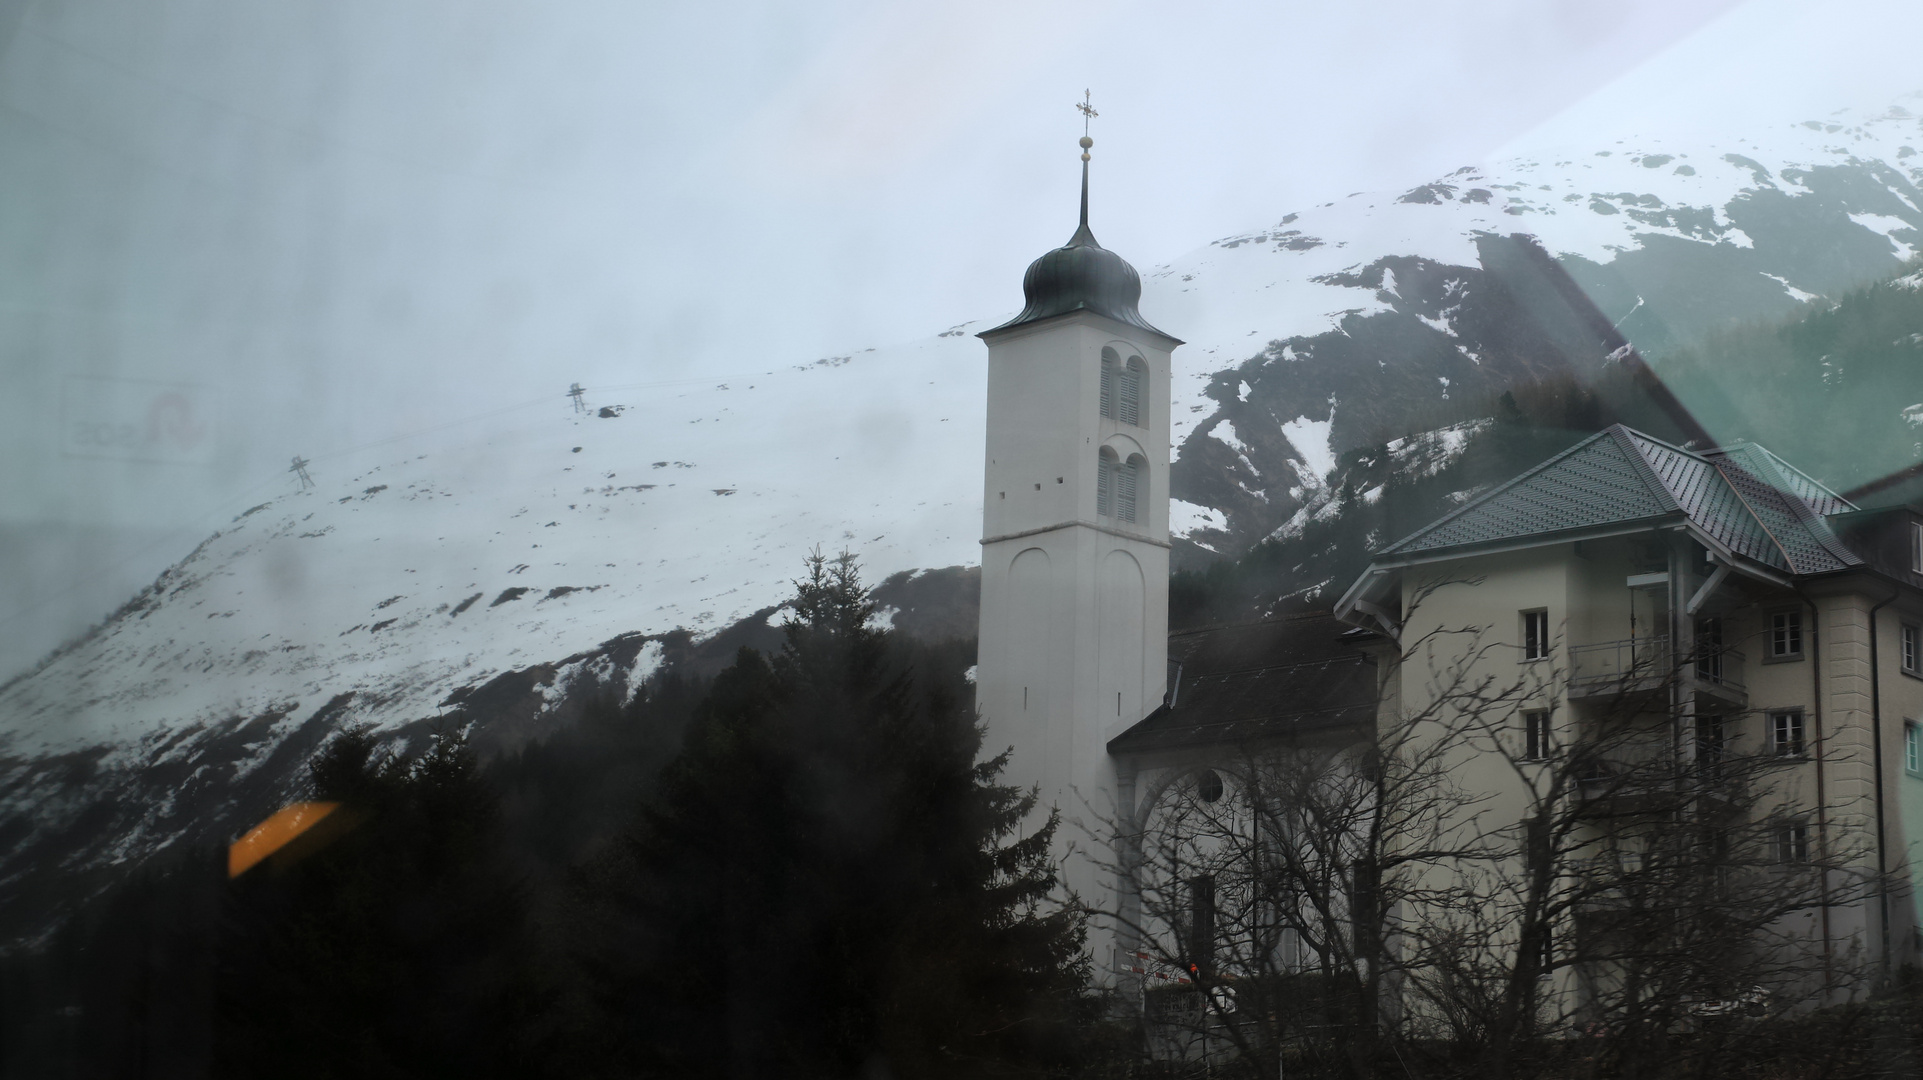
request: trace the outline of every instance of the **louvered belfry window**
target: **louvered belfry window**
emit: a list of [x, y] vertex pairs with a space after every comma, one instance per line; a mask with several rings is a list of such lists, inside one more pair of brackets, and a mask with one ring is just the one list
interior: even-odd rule
[[1101, 516], [1111, 516], [1113, 512], [1113, 503], [1114, 475], [1117, 462], [1107, 454], [1098, 454], [1097, 514]]
[[1115, 419], [1117, 415], [1118, 382], [1119, 376], [1119, 358], [1113, 349], [1104, 347], [1101, 354], [1100, 389], [1100, 413], [1104, 418]]
[[1140, 472], [1140, 458], [1132, 458], [1127, 463], [1119, 465], [1117, 471], [1116, 498], [1116, 516], [1120, 521], [1137, 522], [1137, 491]]
[[1135, 426], [1142, 426], [1141, 415], [1141, 393], [1145, 378], [1145, 372], [1138, 358], [1131, 357], [1128, 364], [1120, 370], [1119, 402], [1116, 417], [1120, 422]]

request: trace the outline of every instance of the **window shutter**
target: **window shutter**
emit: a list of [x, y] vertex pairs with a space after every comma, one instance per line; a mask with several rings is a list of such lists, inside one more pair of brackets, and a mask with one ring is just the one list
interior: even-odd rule
[[1098, 457], [1097, 514], [1103, 516], [1111, 516], [1112, 491], [1111, 472], [1113, 467], [1109, 459], [1099, 456]]
[[1135, 426], [1141, 426], [1140, 415], [1140, 396], [1142, 380], [1140, 369], [1131, 364], [1121, 372], [1120, 400], [1118, 418], [1121, 422]]
[[1118, 480], [1117, 517], [1121, 520], [1131, 522], [1136, 521], [1137, 486], [1139, 469], [1133, 460], [1120, 466]]
[[1117, 375], [1116, 364], [1112, 358], [1112, 354], [1105, 354], [1102, 359], [1101, 368], [1100, 397], [1100, 412], [1103, 417], [1113, 419], [1117, 414], [1116, 402], [1117, 394]]

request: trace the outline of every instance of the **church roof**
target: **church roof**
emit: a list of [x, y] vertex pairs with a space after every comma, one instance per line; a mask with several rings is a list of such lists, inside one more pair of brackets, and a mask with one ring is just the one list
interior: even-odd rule
[[1685, 520], [1728, 550], [1775, 570], [1800, 575], [1842, 569], [1862, 562], [1839, 540], [1824, 518], [1853, 508], [1851, 504], [1760, 446], [1744, 444], [1700, 452], [1682, 449], [1618, 424], [1598, 433], [1384, 549], [1378, 558], [1432, 554], [1528, 539], [1580, 533], [1603, 527], [1672, 519]]
[[1175, 666], [1168, 699], [1147, 717], [1109, 742], [1112, 755], [1193, 746], [1248, 743], [1372, 724], [1377, 702], [1377, 676], [1373, 661], [1352, 643], [1357, 632], [1326, 612], [1251, 623], [1211, 627], [1170, 634], [1169, 655]]
[[1100, 246], [1088, 225], [1088, 164], [1084, 153], [1080, 226], [1065, 245], [1047, 252], [1030, 264], [1022, 280], [1026, 306], [1013, 320], [976, 335], [984, 338], [1025, 325], [1080, 311], [1088, 311], [1180, 343], [1177, 339], [1146, 322], [1138, 310], [1142, 283], [1136, 270], [1119, 255]]

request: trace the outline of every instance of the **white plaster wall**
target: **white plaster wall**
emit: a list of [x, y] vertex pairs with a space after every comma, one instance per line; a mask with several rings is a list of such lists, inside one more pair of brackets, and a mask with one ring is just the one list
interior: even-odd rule
[[[1109, 861], [1104, 822], [1116, 812], [1116, 775], [1105, 744], [1157, 706], [1164, 694], [1167, 648], [1168, 510], [1170, 342], [1090, 313], [1076, 313], [990, 337], [984, 491], [983, 570], [976, 700], [987, 729], [986, 754], [1013, 749], [1005, 781], [1039, 792], [1038, 823], [1050, 807], [1063, 813], [1057, 846], [1068, 885], [1098, 907], [1112, 905], [1116, 887], [1097, 864]], [[1148, 371], [1140, 427], [1100, 416], [1100, 360], [1103, 347], [1141, 358]], [[1149, 463], [1134, 524], [1097, 514], [1097, 456], [1105, 445], [1124, 459], [1138, 453]], [[1098, 928], [1090, 947], [1102, 965], [1108, 963], [1111, 935]]]

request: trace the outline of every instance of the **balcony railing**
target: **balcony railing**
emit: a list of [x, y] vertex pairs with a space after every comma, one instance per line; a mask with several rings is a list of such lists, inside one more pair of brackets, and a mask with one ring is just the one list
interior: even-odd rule
[[[1652, 690], [1664, 684], [1677, 670], [1668, 635], [1648, 635], [1626, 639], [1571, 647], [1570, 695], [1577, 698]], [[1699, 639], [1692, 659], [1680, 670], [1711, 689], [1738, 695], [1744, 693], [1745, 657], [1742, 651]]]
[[1579, 776], [1579, 792], [1583, 801], [1603, 807], [1608, 812], [1637, 813], [1659, 810], [1677, 810], [1694, 803], [1712, 811], [1729, 807], [1736, 794], [1726, 779], [1727, 753], [1721, 748], [1709, 749], [1698, 743], [1694, 757], [1685, 756], [1666, 738], [1635, 739], [1611, 747], [1609, 752], [1588, 763]]
[[1570, 697], [1586, 697], [1651, 689], [1662, 684], [1671, 673], [1672, 663], [1668, 635], [1648, 635], [1628, 639], [1571, 647]]
[[1713, 686], [1736, 692], [1745, 691], [1745, 656], [1741, 651], [1733, 648], [1699, 640], [1691, 667], [1696, 678]]

